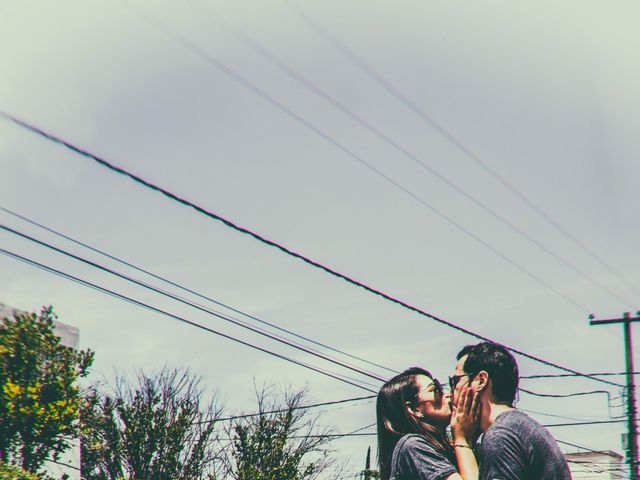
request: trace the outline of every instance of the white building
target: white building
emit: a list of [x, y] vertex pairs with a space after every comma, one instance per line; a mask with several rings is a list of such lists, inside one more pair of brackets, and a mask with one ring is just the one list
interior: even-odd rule
[[588, 452], [564, 454], [567, 460], [574, 480], [586, 479], [599, 480], [629, 479], [629, 469], [622, 456], [612, 451], [601, 451], [599, 452]]
[[[80, 442], [77, 440], [72, 443], [71, 448], [64, 453], [59, 460], [59, 463], [47, 462], [46, 467], [46, 471], [55, 478], [60, 478], [64, 474], [68, 475], [69, 480], [81, 480], [80, 469], [81, 465], [80, 458]], [[54, 326], [55, 333], [61, 337], [61, 342], [63, 345], [77, 349], [79, 344], [79, 330], [75, 327], [65, 324], [61, 322], [55, 321]], [[7, 318], [12, 319], [15, 314], [25, 313], [25, 311], [14, 308], [0, 302], [0, 321], [4, 322]]]

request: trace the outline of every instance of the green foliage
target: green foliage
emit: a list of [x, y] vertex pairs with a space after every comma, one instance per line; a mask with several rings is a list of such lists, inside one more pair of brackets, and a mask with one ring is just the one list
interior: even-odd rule
[[136, 385], [129, 385], [121, 376], [117, 379], [114, 395], [100, 393], [95, 386], [87, 395], [81, 411], [82, 433], [81, 451], [84, 477], [88, 480], [117, 480], [121, 479], [170, 480], [178, 479], [187, 480], [205, 479], [212, 476], [215, 470], [217, 451], [213, 449], [214, 423], [220, 412], [211, 403], [202, 408], [200, 381], [188, 371], [163, 369], [158, 375], [150, 376], [139, 373]]
[[0, 480], [40, 480], [40, 477], [26, 471], [16, 466], [0, 463]]
[[35, 472], [39, 470], [46, 459], [58, 460], [60, 454], [70, 446], [70, 440], [77, 436], [80, 393], [76, 381], [87, 374], [93, 359], [93, 351], [80, 351], [61, 345], [60, 338], [53, 332], [53, 321], [56, 317], [51, 307], [43, 307], [39, 315], [32, 313], [21, 314], [0, 324], [0, 456], [8, 463], [20, 465], [27, 471]]
[[232, 441], [231, 452], [227, 455], [226, 474], [237, 480], [311, 480], [316, 478], [328, 467], [334, 463], [326, 446], [330, 433], [328, 429], [317, 428], [317, 417], [311, 416], [308, 410], [299, 408], [305, 396], [304, 390], [292, 394], [284, 393], [284, 400], [277, 400], [272, 388], [257, 392], [258, 415], [239, 419], [233, 424], [228, 433]]
[[360, 478], [364, 480], [380, 479], [380, 475], [377, 470], [369, 469], [364, 469], [360, 474]]
[[365, 463], [365, 469], [360, 472], [359, 477], [363, 480], [369, 480], [376, 479], [380, 478], [380, 474], [377, 470], [371, 469], [371, 447], [368, 447], [367, 452]]

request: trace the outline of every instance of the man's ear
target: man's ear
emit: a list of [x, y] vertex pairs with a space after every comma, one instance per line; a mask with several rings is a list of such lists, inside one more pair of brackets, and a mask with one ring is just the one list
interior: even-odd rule
[[478, 373], [476, 377], [478, 381], [477, 391], [482, 392], [488, 389], [489, 381], [490, 383], [490, 378], [488, 372], [487, 372], [483, 370]]

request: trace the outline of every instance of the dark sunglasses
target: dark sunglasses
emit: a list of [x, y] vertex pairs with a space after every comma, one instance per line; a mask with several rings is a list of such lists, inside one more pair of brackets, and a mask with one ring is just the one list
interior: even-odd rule
[[[431, 378], [434, 389], [434, 395], [437, 396], [443, 396], [444, 394], [444, 390], [442, 385], [440, 381], [435, 378]], [[418, 396], [419, 393], [416, 393], [415, 399], [417, 400]]]
[[449, 383], [451, 391], [453, 392], [453, 391], [460, 380], [461, 379], [465, 377], [469, 377], [471, 381], [471, 379], [476, 376], [478, 372], [474, 372], [476, 373], [471, 373], [459, 375], [450, 376], [449, 379]]
[[444, 394], [444, 390], [442, 385], [440, 381], [438, 379], [434, 378], [433, 377], [434, 390], [437, 394], [442, 396]]
[[444, 390], [442, 385], [440, 381], [438, 379], [434, 378], [432, 378], [434, 389], [435, 394], [442, 396], [444, 394]]

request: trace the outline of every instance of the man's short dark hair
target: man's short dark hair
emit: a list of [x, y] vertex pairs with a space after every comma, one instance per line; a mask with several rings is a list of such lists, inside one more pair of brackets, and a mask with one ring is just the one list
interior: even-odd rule
[[517, 364], [515, 359], [506, 347], [496, 343], [490, 342], [482, 342], [476, 345], [470, 345], [466, 346], [458, 353], [457, 358], [459, 360], [466, 355], [468, 356], [464, 364], [464, 369], [465, 373], [477, 373], [483, 370], [487, 372], [492, 382], [492, 392], [497, 402], [504, 403], [512, 406], [514, 402], [519, 382], [519, 373]]

